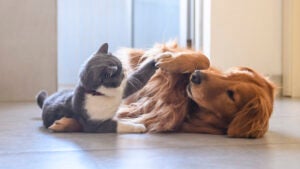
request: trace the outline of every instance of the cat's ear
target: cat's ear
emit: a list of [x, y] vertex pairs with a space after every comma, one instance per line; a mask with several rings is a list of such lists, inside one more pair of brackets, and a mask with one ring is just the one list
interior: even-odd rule
[[107, 54], [108, 52], [108, 43], [106, 43], [102, 44], [102, 45], [97, 52], [97, 54], [102, 53]]

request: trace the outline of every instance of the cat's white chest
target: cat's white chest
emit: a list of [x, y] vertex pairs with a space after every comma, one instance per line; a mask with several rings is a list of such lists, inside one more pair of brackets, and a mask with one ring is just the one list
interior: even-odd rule
[[90, 94], [85, 94], [85, 109], [87, 113], [91, 120], [106, 120], [112, 118], [117, 110], [122, 100], [122, 97], [124, 86], [123, 82], [120, 87], [116, 88], [108, 88], [102, 87], [97, 90], [98, 91], [104, 94], [104, 96], [94, 96]]
[[92, 120], [104, 120], [109, 119], [113, 117], [121, 102], [121, 98], [112, 97], [102, 96], [93, 96], [89, 94], [87, 94], [86, 97], [85, 110], [86, 108], [87, 113]]

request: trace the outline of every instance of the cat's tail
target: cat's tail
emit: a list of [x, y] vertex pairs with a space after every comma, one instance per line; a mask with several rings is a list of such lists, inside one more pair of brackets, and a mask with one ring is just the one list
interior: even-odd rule
[[40, 108], [42, 108], [44, 103], [44, 101], [47, 97], [48, 95], [46, 91], [41, 91], [37, 94], [36, 99], [37, 103]]

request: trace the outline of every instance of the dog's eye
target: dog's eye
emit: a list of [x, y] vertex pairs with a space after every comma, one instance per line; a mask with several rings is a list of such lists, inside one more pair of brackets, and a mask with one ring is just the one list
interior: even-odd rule
[[234, 91], [230, 90], [227, 90], [227, 96], [233, 101], [235, 101], [234, 95]]

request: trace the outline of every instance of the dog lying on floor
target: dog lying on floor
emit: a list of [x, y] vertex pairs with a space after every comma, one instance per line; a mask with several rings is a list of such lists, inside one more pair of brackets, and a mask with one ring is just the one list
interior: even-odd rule
[[132, 120], [136, 123], [140, 123], [146, 126], [148, 132], [188, 132], [214, 134], [225, 134], [230, 137], [253, 138], [258, 138], [263, 136], [268, 129], [269, 119], [273, 110], [274, 95], [275, 85], [266, 78], [261, 75], [250, 68], [242, 67], [233, 68], [227, 72], [222, 72], [210, 67], [208, 58], [201, 53], [193, 50], [178, 47], [177, 43], [169, 42], [171, 43], [157, 45], [146, 51], [138, 49], [130, 49], [124, 50], [128, 60], [128, 72], [133, 71], [139, 68], [139, 65], [149, 58], [154, 58], [159, 68], [145, 86], [139, 91], [124, 100], [117, 113], [119, 119], [123, 119]]
[[155, 46], [151, 49], [147, 51], [132, 49], [128, 52], [130, 67], [134, 71], [146, 58], [156, 56], [157, 66], [160, 68], [148, 82], [144, 88], [129, 98], [125, 100], [118, 113], [120, 118], [128, 118], [143, 124], [147, 127], [148, 132], [165, 132], [169, 131], [182, 132], [189, 132], [215, 134], [226, 134], [230, 137], [253, 138], [258, 138], [263, 136], [268, 129], [269, 119], [273, 110], [274, 95], [275, 85], [269, 80], [253, 70], [249, 68], [243, 67], [232, 68], [227, 72], [222, 72], [213, 68], [209, 68], [209, 62], [204, 54], [191, 50], [178, 47], [176, 43], [170, 43]]

